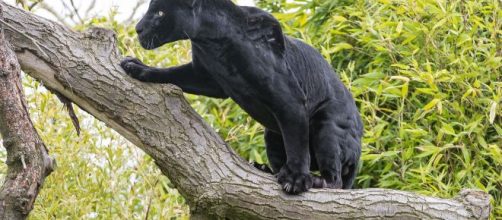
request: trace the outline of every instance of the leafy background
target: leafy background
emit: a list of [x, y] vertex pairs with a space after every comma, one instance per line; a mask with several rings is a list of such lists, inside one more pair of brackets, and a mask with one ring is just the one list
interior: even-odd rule
[[[502, 10], [499, 0], [293, 0], [258, 0], [258, 6], [271, 12], [280, 20], [286, 33], [301, 39], [317, 48], [337, 71], [343, 81], [354, 94], [365, 124], [363, 154], [357, 184], [357, 188], [378, 187], [404, 190], [442, 197], [453, 197], [463, 188], [478, 188], [491, 194], [493, 207], [491, 219], [502, 219], [502, 27]], [[32, 117], [38, 130], [58, 163], [58, 169], [47, 179], [30, 219], [189, 219], [189, 209], [167, 178], [162, 176], [149, 157], [100, 122], [82, 111], [77, 110], [84, 132], [78, 137], [60, 103], [37, 82], [25, 76], [24, 83]], [[187, 95], [192, 105], [204, 118], [239, 154], [250, 161], [267, 162], [263, 140], [263, 128], [251, 119], [230, 100], [219, 100]], [[81, 30], [93, 26], [111, 28], [118, 32], [121, 51], [125, 54], [136, 56], [149, 65], [164, 67], [190, 62], [190, 43], [184, 42], [170, 44], [154, 51], [145, 51], [138, 45], [132, 24], [117, 22], [113, 12], [107, 17], [96, 17], [76, 25], [74, 29]], [[1, 165], [2, 178], [7, 168]], [[5, 159], [5, 151], [0, 151], [0, 156]]]

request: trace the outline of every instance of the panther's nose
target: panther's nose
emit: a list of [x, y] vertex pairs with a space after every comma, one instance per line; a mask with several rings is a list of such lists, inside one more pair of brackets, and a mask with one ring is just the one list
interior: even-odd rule
[[142, 29], [144, 28], [139, 25], [136, 26], [136, 31], [138, 35], [142, 33], [144, 29]]

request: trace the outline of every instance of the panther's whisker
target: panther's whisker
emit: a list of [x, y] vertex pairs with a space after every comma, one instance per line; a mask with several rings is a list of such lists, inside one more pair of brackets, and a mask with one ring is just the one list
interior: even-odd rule
[[150, 39], [148, 47], [151, 48], [153, 47], [153, 36], [152, 39]]
[[184, 31], [185, 34], [189, 40], [192, 40], [186, 31]]
[[149, 42], [149, 48], [153, 48], [155, 44], [155, 39], [158, 38], [156, 39], [160, 42], [159, 38], [157, 34], [153, 35]]

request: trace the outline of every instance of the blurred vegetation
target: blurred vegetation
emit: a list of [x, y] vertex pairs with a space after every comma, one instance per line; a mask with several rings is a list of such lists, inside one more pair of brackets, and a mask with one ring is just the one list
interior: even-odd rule
[[[259, 0], [257, 5], [272, 12], [281, 22], [286, 33], [303, 40], [316, 47], [330, 62], [355, 96], [365, 123], [365, 133], [362, 162], [357, 184], [359, 188], [378, 187], [406, 190], [442, 197], [453, 197], [463, 188], [479, 188], [491, 194], [493, 207], [492, 218], [502, 218], [502, 17], [501, 3], [497, 0], [375, 0], [371, 1], [355, 0]], [[175, 190], [169, 187], [169, 180], [162, 176], [150, 159], [125, 140], [85, 113], [77, 112], [83, 123], [83, 135], [77, 137], [61, 105], [37, 83], [26, 77], [25, 84], [33, 118], [40, 133], [59, 163], [58, 169], [48, 179], [37, 202], [31, 219], [145, 219], [188, 218], [188, 208]], [[187, 95], [192, 105], [240, 155], [251, 161], [268, 162], [264, 150], [263, 129], [230, 100], [219, 100]], [[122, 52], [139, 58], [149, 65], [164, 67], [190, 62], [190, 45], [187, 41], [167, 45], [154, 51], [146, 51], [140, 48], [132, 25], [119, 24], [112, 13], [110, 17], [95, 18], [75, 28], [79, 31], [93, 25], [111, 28], [117, 31]], [[0, 172], [6, 173], [3, 165]]]

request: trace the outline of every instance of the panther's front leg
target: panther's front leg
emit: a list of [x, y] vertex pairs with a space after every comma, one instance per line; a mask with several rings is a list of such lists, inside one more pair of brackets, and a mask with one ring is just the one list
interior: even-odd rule
[[222, 88], [211, 76], [211, 75], [201, 68], [197, 68], [192, 62], [184, 65], [167, 68], [158, 68], [146, 66], [142, 62], [135, 58], [127, 57], [121, 62], [121, 66], [129, 76], [143, 82], [160, 83], [171, 83], [181, 88], [185, 92], [198, 95], [202, 95], [215, 98], [228, 98], [228, 96]]
[[286, 192], [292, 194], [297, 194], [308, 191], [313, 185], [313, 180], [310, 171], [309, 135], [308, 115], [303, 105], [298, 106], [291, 106], [280, 111], [276, 114], [282, 133], [287, 158], [286, 163], [280, 170], [277, 176], [278, 177], [278, 181]]

